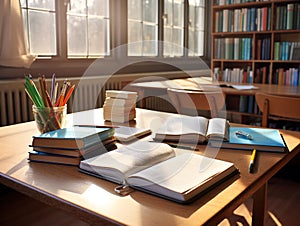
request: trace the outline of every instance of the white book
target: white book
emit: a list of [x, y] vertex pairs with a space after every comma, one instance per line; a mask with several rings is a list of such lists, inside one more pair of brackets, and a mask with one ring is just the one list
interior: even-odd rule
[[136, 105], [136, 100], [134, 99], [123, 99], [110, 97], [106, 97], [104, 104], [104, 106], [108, 106], [113, 107], [111, 106], [122, 107], [128, 107], [130, 106], [135, 107]]
[[122, 99], [136, 99], [137, 97], [137, 92], [126, 91], [120, 90], [106, 90], [106, 97], [110, 97]]
[[[190, 152], [181, 153], [176, 155], [175, 151], [168, 144], [139, 141], [110, 152], [100, 155], [96, 157], [81, 161], [79, 168], [80, 171], [86, 173], [123, 185], [124, 189], [128, 186], [134, 188], [181, 203], [189, 202], [206, 192], [229, 177], [238, 172], [233, 163], [228, 162], [207, 157]], [[121, 191], [120, 187], [116, 187], [116, 191]]]
[[123, 142], [127, 142], [134, 141], [140, 138], [151, 134], [151, 130], [148, 128], [129, 127], [127, 126], [119, 126], [115, 128], [115, 132], [114, 136], [118, 141]]

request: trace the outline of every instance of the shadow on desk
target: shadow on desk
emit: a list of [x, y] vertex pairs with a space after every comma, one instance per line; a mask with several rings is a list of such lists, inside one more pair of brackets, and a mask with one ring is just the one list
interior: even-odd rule
[[[167, 212], [173, 215], [180, 216], [186, 218], [190, 217], [196, 210], [200, 208], [206, 204], [222, 191], [236, 180], [239, 178], [239, 174], [236, 174], [215, 187], [211, 190], [208, 191], [204, 194], [202, 194], [190, 203], [186, 204], [179, 204], [175, 202], [171, 201], [167, 200], [169, 201], [162, 203], [165, 205], [161, 205], [158, 203], [162, 197], [159, 197], [154, 195], [148, 196], [146, 200], [145, 198], [145, 194], [141, 192], [135, 191], [133, 191], [130, 195], [134, 200], [144, 206], [152, 208], [158, 210], [162, 210], [163, 212]], [[188, 204], [188, 209], [187, 207]]]
[[[295, 226], [299, 225], [299, 221], [300, 197], [299, 189], [300, 191], [300, 181], [298, 175], [295, 179], [291, 174], [287, 179], [281, 172], [269, 180], [268, 186], [267, 207], [266, 222], [266, 226], [283, 225]], [[248, 199], [247, 201], [238, 207], [230, 217], [222, 221], [219, 226], [237, 225], [241, 225], [246, 226], [251, 225], [252, 207], [253, 204], [252, 199]]]
[[[88, 224], [76, 218], [76, 216], [66, 213], [59, 209], [54, 208], [5, 187], [0, 186], [0, 213], [1, 211], [0, 225], [4, 226], [19, 225], [37, 225], [50, 226], [54, 225], [59, 226], [67, 225], [78, 226], [88, 226]], [[299, 191], [300, 187], [300, 182], [276, 176], [270, 180], [269, 184], [268, 195], [267, 215], [266, 224], [267, 226], [280, 225], [290, 225], [288, 226], [298, 225], [298, 218], [300, 206], [300, 195]], [[237, 209], [231, 217], [221, 222], [218, 226], [239, 225], [251, 225], [251, 217], [252, 199], [249, 199]], [[158, 207], [154, 204], [156, 203], [151, 204], [143, 202], [140, 191], [132, 194], [132, 198], [145, 205]], [[175, 203], [169, 202], [165, 208], [172, 205], [177, 205], [180, 207], [178, 211], [185, 207], [185, 205], [179, 205]], [[154, 197], [150, 199], [153, 202], [159, 201], [159, 197]], [[205, 203], [200, 197], [200, 199], [195, 202]], [[212, 196], [214, 194], [207, 194]], [[207, 201], [208, 197], [204, 199]]]

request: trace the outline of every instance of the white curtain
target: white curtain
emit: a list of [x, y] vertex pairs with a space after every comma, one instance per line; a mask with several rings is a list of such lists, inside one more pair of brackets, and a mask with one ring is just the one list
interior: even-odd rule
[[35, 59], [36, 56], [30, 55], [27, 45], [23, 21], [22, 13], [19, 0], [0, 0], [0, 66], [15, 67], [22, 67], [29, 68], [32, 63]]

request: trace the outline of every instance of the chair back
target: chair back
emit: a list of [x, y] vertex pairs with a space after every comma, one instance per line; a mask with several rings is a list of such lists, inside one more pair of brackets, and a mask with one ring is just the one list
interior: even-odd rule
[[210, 111], [211, 118], [216, 117], [221, 117], [220, 111], [223, 107], [225, 103], [225, 99], [222, 92], [214, 91], [195, 91], [189, 90], [175, 89], [169, 88], [167, 91], [170, 99], [177, 112], [183, 114], [194, 115], [198, 115], [199, 110]]
[[282, 117], [285, 119], [300, 119], [300, 98], [284, 96], [273, 95], [262, 93], [256, 93], [255, 98], [259, 108], [262, 113], [262, 126], [264, 127], [268, 127], [268, 120], [270, 116], [275, 116]]

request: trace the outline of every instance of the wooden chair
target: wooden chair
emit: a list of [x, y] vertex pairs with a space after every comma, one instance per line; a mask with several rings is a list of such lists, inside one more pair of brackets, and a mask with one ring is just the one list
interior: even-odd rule
[[223, 117], [220, 110], [222, 109], [225, 103], [225, 99], [222, 92], [214, 91], [196, 91], [176, 89], [169, 88], [167, 91], [170, 99], [177, 112], [182, 114], [195, 115], [199, 115], [199, 110], [211, 112], [210, 113], [211, 118], [216, 117]]
[[268, 127], [268, 120], [270, 116], [273, 116], [282, 117], [283, 119], [295, 121], [300, 121], [300, 98], [291, 97], [285, 96], [272, 95], [263, 93], [256, 93], [255, 98], [259, 108], [262, 112], [262, 126], [264, 127]]

